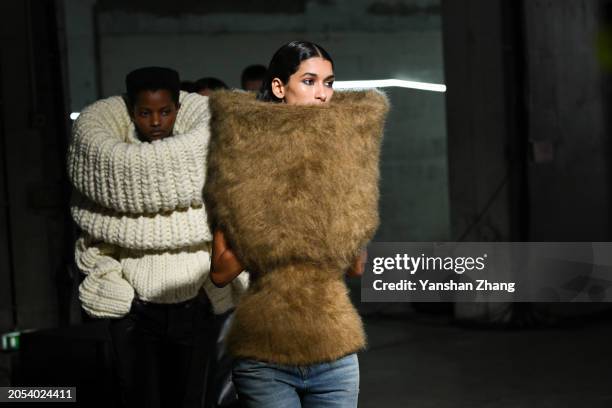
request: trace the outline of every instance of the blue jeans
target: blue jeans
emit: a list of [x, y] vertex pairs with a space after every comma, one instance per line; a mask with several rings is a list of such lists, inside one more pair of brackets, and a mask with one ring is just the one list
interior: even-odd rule
[[287, 366], [246, 359], [239, 359], [234, 362], [232, 374], [234, 384], [238, 393], [242, 406], [248, 408], [332, 408], [353, 408], [357, 407], [359, 389], [359, 368], [357, 354], [351, 354], [335, 361], [305, 366]]

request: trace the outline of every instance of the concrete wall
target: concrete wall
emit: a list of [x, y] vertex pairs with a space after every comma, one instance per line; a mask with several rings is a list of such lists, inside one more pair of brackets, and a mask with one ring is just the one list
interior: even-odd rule
[[[585, 0], [566, 2], [531, 0], [508, 2], [501, 0], [444, 0], [443, 5], [445, 56], [448, 91], [447, 97], [451, 214], [453, 239], [473, 241], [609, 241], [612, 234], [610, 226], [610, 146], [607, 123], [603, 114], [605, 106], [603, 77], [596, 56], [595, 44], [598, 32], [599, 0]], [[607, 309], [608, 304], [546, 304], [460, 303], [455, 305], [456, 318], [488, 321], [513, 321], [520, 324], [547, 316], [583, 315]]]
[[[473, 225], [467, 240], [608, 241], [612, 235], [610, 211], [610, 144], [604, 112], [605, 104], [603, 75], [597, 59], [596, 42], [599, 26], [599, 0], [560, 2], [537, 0], [511, 4], [503, 1], [472, 0], [458, 1], [444, 1], [446, 65], [448, 86], [449, 142], [453, 236], [458, 238]], [[525, 189], [515, 188], [512, 181], [521, 178]]]
[[[10, 211], [8, 189], [8, 177], [5, 159], [6, 153], [4, 138], [4, 112], [0, 112], [0, 207], [0, 309], [0, 330], [5, 330], [10, 328], [14, 325], [13, 306], [12, 271], [13, 267], [12, 263], [11, 237], [9, 232], [10, 218]], [[0, 87], [0, 93], [3, 95]]]
[[522, 167], [520, 153], [511, 147], [523, 136], [517, 132], [518, 115], [513, 115], [520, 90], [512, 73], [520, 52], [504, 29], [506, 21], [516, 28], [517, 24], [504, 9], [504, 0], [447, 0], [443, 2], [444, 24], [444, 43], [448, 89], [447, 98], [448, 130], [448, 154], [449, 160], [452, 239], [466, 241], [504, 241], [521, 240], [513, 228], [521, 221], [512, 204], [519, 194], [512, 188], [517, 168]]
[[95, 20], [94, 7], [97, 0], [63, 0], [65, 31], [67, 54], [67, 63], [69, 79], [69, 104], [71, 112], [76, 112], [97, 100], [99, 96], [98, 69], [96, 58]]
[[[517, 48], [513, 33], [505, 29], [507, 25], [519, 29], [515, 18], [506, 6], [510, 3], [503, 0], [443, 0], [442, 5], [444, 24], [444, 45], [445, 69], [448, 88], [447, 99], [449, 182], [450, 191], [452, 240], [468, 242], [489, 241], [521, 241], [517, 227], [522, 221], [521, 216], [513, 202], [523, 199], [515, 187], [522, 166], [521, 152], [514, 148], [523, 135], [516, 129], [520, 118], [516, 106], [520, 91], [515, 70], [521, 50]], [[506, 303], [457, 303], [453, 305], [455, 319], [500, 323], [513, 317], [513, 305]]]
[[0, 15], [7, 16], [0, 30], [1, 42], [12, 46], [0, 48], [0, 116], [1, 158], [6, 184], [0, 186], [2, 202], [0, 250], [0, 332], [10, 329], [26, 329], [58, 326], [61, 302], [68, 301], [69, 295], [63, 298], [62, 283], [66, 281], [66, 247], [71, 245], [67, 220], [67, 195], [64, 186], [64, 167], [66, 116], [64, 107], [55, 5], [50, 1], [33, 2], [0, 2]]
[[530, 141], [536, 151], [550, 152], [536, 156], [529, 166], [530, 239], [538, 241], [554, 240], [563, 241], [609, 241], [612, 237], [611, 196], [611, 147], [608, 123], [605, 117], [604, 81], [601, 67], [597, 58], [596, 41], [599, 28], [599, 0], [556, 2], [534, 0], [525, 2], [526, 70], [528, 79], [526, 84], [529, 119], [528, 129]]

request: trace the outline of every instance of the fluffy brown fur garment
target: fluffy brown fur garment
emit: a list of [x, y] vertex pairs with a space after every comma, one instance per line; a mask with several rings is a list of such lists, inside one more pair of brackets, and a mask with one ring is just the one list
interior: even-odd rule
[[362, 249], [372, 237], [378, 225], [378, 166], [380, 146], [388, 103], [384, 95], [376, 91], [336, 92], [328, 106], [299, 106], [256, 101], [253, 94], [223, 91], [210, 97], [211, 128], [205, 201], [211, 223], [223, 229], [236, 253], [247, 268], [258, 276], [237, 308], [234, 323], [228, 339], [230, 349], [235, 355], [283, 364], [301, 365], [333, 360], [362, 348], [366, 344], [361, 321], [348, 297], [343, 275]]

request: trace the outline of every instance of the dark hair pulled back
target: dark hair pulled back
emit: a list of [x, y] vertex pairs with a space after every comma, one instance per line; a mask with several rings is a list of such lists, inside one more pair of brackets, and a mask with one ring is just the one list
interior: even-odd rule
[[272, 79], [279, 78], [285, 85], [289, 79], [299, 68], [302, 61], [315, 57], [320, 57], [328, 61], [333, 65], [333, 61], [330, 55], [320, 46], [314, 43], [305, 41], [293, 41], [284, 45], [276, 51], [271, 60], [268, 67], [267, 75], [257, 96], [258, 100], [270, 102], [281, 102], [282, 100], [276, 97], [272, 91]]

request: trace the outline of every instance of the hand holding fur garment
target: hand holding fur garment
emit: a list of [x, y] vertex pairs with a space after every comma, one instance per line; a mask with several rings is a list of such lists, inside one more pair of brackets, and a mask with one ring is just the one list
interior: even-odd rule
[[204, 287], [217, 313], [222, 313], [232, 307], [247, 283], [245, 274], [233, 287], [220, 289], [213, 286], [209, 279], [211, 237], [202, 198], [209, 136], [209, 115], [207, 98], [194, 94], [181, 93], [181, 103], [172, 137], [151, 143], [142, 143], [138, 138], [122, 97], [113, 97], [98, 101], [85, 109], [74, 125], [68, 156], [68, 173], [76, 190], [71, 205], [71, 214], [83, 233], [75, 246], [76, 265], [87, 275], [78, 291], [82, 305], [89, 314], [98, 317], [119, 317], [129, 312], [134, 294], [143, 300], [159, 303], [178, 303], [194, 297]]
[[378, 92], [336, 92], [329, 105], [299, 106], [256, 101], [252, 94], [224, 91], [211, 95], [211, 133], [205, 201], [210, 222], [224, 231], [233, 249], [246, 268], [258, 276], [237, 306], [234, 323], [228, 338], [228, 346], [234, 355], [282, 364], [301, 365], [333, 360], [365, 347], [365, 337], [360, 318], [348, 297], [343, 278], [346, 271], [373, 235], [378, 225], [378, 167], [380, 146], [388, 103], [386, 97]]

